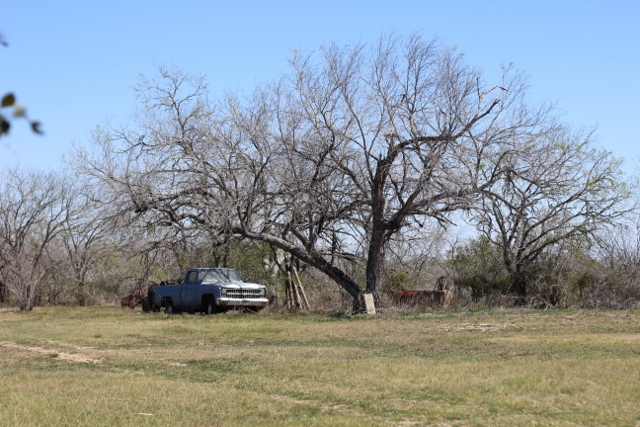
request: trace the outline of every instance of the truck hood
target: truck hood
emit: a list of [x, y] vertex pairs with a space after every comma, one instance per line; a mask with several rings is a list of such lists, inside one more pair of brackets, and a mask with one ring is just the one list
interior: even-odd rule
[[222, 283], [219, 285], [227, 289], [259, 289], [266, 288], [266, 286], [259, 284], [254, 283], [238, 282], [229, 282], [225, 283]]

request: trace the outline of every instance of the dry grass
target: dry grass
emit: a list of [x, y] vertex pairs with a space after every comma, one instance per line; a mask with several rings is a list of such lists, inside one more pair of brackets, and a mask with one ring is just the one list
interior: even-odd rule
[[640, 312], [551, 311], [500, 312], [480, 314], [426, 314], [343, 317], [232, 313], [217, 316], [145, 314], [114, 308], [96, 308], [41, 308], [27, 314], [14, 311], [0, 312], [0, 426], [54, 426], [175, 425], [196, 426], [263, 425], [523, 426], [635, 426], [640, 424]]

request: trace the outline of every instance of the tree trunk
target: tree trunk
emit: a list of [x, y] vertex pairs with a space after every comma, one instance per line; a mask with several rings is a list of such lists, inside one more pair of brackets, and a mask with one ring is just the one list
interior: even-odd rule
[[520, 306], [524, 306], [527, 301], [527, 291], [526, 293], [527, 284], [526, 275], [520, 271], [516, 271], [510, 275], [510, 280], [511, 284], [510, 288], [511, 292], [515, 294], [517, 298], [516, 301], [516, 305]]
[[372, 220], [371, 239], [369, 245], [366, 270], [366, 292], [373, 294], [375, 304], [380, 305], [380, 297], [381, 277], [385, 254], [386, 245], [385, 244], [387, 230], [385, 226], [385, 216], [386, 196], [384, 192], [385, 183], [388, 177], [389, 168], [398, 152], [390, 146], [387, 158], [379, 161], [376, 168], [376, 173], [372, 185]]
[[32, 310], [32, 300], [31, 289], [31, 285], [26, 286], [26, 291], [22, 302], [20, 306], [21, 311], [28, 311]]
[[3, 283], [5, 282], [0, 281], [0, 303], [2, 303], [3, 304], [7, 302], [7, 289], [5, 284]]
[[364, 302], [364, 294], [360, 286], [339, 269], [335, 267], [331, 267], [327, 269], [320, 267], [318, 268], [326, 274], [348, 292], [353, 299], [353, 311], [357, 313], [365, 311]]
[[507, 250], [504, 250], [503, 255], [504, 263], [509, 275], [510, 286], [508, 292], [516, 296], [516, 300], [515, 304], [518, 306], [523, 306], [526, 304], [527, 296], [526, 287], [527, 289], [527, 279], [522, 262], [515, 256], [511, 256]]

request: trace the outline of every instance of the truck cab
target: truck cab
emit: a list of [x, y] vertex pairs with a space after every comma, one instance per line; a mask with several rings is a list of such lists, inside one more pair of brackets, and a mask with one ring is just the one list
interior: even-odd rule
[[169, 286], [159, 286], [155, 288], [153, 300], [156, 307], [164, 307], [166, 313], [170, 314], [177, 310], [192, 312], [200, 311], [209, 314], [222, 311], [231, 308], [250, 308], [256, 311], [265, 307], [268, 303], [266, 286], [259, 284], [244, 282], [239, 274], [235, 270], [227, 268], [195, 268], [187, 271], [182, 284]]

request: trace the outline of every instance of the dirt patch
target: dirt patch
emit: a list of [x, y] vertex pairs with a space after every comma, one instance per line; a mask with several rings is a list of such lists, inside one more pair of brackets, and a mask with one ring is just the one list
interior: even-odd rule
[[94, 347], [86, 346], [77, 346], [64, 343], [59, 341], [49, 340], [46, 342], [53, 345], [60, 345], [68, 348], [72, 348], [79, 351], [85, 351], [85, 350], [102, 353], [113, 352], [115, 351], [112, 349], [98, 349]]
[[3, 346], [7, 348], [11, 348], [20, 350], [25, 351], [56, 355], [57, 358], [61, 360], [78, 363], [89, 363], [98, 364], [102, 362], [101, 360], [97, 359], [93, 359], [88, 357], [81, 354], [75, 354], [62, 352], [52, 349], [47, 349], [42, 347], [32, 346], [26, 346], [11, 342], [0, 342], [0, 346]]

